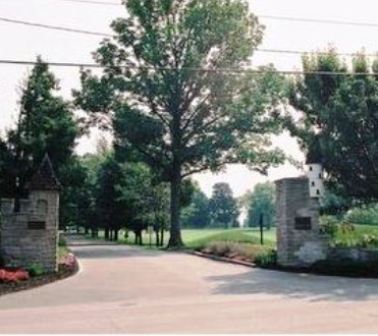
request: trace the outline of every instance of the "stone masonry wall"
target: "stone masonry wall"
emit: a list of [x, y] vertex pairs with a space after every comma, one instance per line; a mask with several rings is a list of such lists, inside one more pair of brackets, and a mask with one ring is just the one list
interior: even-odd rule
[[[58, 223], [59, 201], [59, 194], [55, 191], [31, 191], [28, 199], [21, 201], [21, 209], [19, 213], [13, 213], [13, 200], [2, 200], [2, 204], [1, 208], [2, 214], [1, 241], [0, 245], [2, 250], [1, 253], [7, 267], [18, 267], [27, 268], [34, 264], [41, 265], [45, 272], [56, 272], [58, 263]], [[45, 222], [45, 228], [41, 229], [31, 229], [30, 222]]]
[[314, 198], [310, 198], [309, 187], [309, 181], [307, 177], [301, 177], [299, 178], [289, 178], [276, 181], [277, 203], [277, 243], [278, 263], [283, 266], [302, 267], [311, 266], [314, 262], [327, 258], [327, 239], [320, 234], [319, 221], [319, 204], [318, 200]]

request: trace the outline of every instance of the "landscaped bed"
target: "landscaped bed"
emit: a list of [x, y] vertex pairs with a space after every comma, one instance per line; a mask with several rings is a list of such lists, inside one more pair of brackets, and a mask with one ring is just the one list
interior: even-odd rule
[[378, 278], [378, 261], [372, 260], [365, 262], [358, 261], [345, 257], [339, 257], [342, 253], [347, 255], [343, 249], [353, 249], [362, 248], [378, 255], [377, 240], [375, 239], [377, 231], [376, 227], [361, 226], [361, 225], [340, 224], [333, 228], [333, 233], [330, 241], [331, 249], [337, 252], [336, 257], [329, 260], [319, 261], [309, 268], [291, 267], [282, 267], [277, 264], [277, 257], [275, 249], [275, 242], [267, 240], [265, 245], [259, 245], [259, 241], [254, 237], [245, 240], [245, 233], [240, 231], [236, 234], [218, 234], [196, 242], [193, 247], [196, 249], [196, 255], [220, 261], [237, 263], [248, 266], [259, 267], [266, 269], [288, 272], [313, 274], [318, 275], [338, 276], [364, 278]]
[[30, 271], [9, 269], [0, 269], [0, 296], [11, 293], [37, 287], [63, 279], [70, 277], [78, 271], [78, 264], [75, 256], [64, 247], [59, 249], [59, 259], [58, 272], [47, 274], [35, 274], [36, 270], [35, 269]]
[[251, 240], [244, 241], [230, 240], [210, 240], [205, 242], [201, 245], [197, 245], [195, 249], [195, 254], [201, 256], [221, 261], [227, 261], [248, 266], [251, 266], [263, 264], [274, 264], [276, 259], [276, 254], [274, 250], [274, 246], [271, 242], [264, 245], [259, 244], [255, 238]]

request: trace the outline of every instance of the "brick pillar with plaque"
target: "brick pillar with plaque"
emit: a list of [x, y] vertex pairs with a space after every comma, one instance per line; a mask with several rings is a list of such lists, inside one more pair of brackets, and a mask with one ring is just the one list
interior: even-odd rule
[[278, 264], [282, 266], [291, 267], [307, 267], [319, 260], [324, 260], [327, 256], [327, 237], [321, 234], [319, 223], [319, 198], [310, 196], [310, 184], [307, 176], [295, 178], [287, 178], [276, 181], [277, 205], [276, 213], [277, 227], [277, 244]]

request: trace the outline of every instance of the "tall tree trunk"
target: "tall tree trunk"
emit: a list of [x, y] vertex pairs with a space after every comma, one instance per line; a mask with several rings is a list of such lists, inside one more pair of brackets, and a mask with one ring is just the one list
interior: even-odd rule
[[181, 189], [181, 174], [179, 169], [175, 169], [179, 171], [174, 172], [174, 175], [171, 182], [171, 214], [171, 218], [170, 237], [168, 245], [168, 248], [180, 248], [184, 246], [181, 235], [180, 218], [180, 211], [181, 205], [180, 207]]
[[164, 228], [164, 224], [161, 229], [160, 240], [160, 246], [163, 246], [164, 244], [164, 233], [165, 229]]
[[119, 231], [117, 228], [115, 231], [114, 229], [114, 241], [118, 241]]
[[105, 240], [109, 240], [110, 234], [109, 236], [110, 231], [109, 233], [109, 228], [107, 227], [105, 227], [105, 233], [104, 234]]
[[143, 231], [141, 231], [139, 232], [140, 238], [140, 245], [143, 246]]
[[156, 247], [159, 247], [160, 245], [160, 239], [159, 232], [159, 228], [157, 227], [155, 231]]

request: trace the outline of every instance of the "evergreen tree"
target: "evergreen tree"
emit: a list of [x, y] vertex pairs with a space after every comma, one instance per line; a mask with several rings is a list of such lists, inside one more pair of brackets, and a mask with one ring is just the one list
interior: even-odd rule
[[31, 175], [38, 166], [46, 152], [50, 156], [55, 172], [63, 187], [61, 198], [61, 213], [68, 213], [66, 207], [72, 196], [72, 191], [81, 180], [82, 176], [75, 162], [74, 154], [75, 140], [79, 133], [79, 128], [75, 120], [71, 105], [56, 94], [59, 89], [57, 80], [46, 64], [39, 57], [36, 64], [27, 79], [22, 89], [22, 94], [20, 104], [20, 112], [16, 129], [10, 131], [7, 138], [8, 154], [5, 183], [5, 190], [17, 198], [24, 196], [25, 186]]

